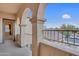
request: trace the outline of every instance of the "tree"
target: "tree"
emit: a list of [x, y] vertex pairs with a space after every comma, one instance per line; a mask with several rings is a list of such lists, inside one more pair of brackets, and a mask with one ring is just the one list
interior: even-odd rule
[[64, 24], [59, 28], [62, 29], [66, 29], [70, 30], [75, 29], [79, 29], [79, 28], [78, 28], [73, 25], [67, 24], [68, 25]]
[[66, 29], [66, 25], [64, 24], [59, 28], [62, 29]]
[[[64, 24], [58, 29], [70, 30], [78, 30], [79, 30], [79, 28], [74, 26], [75, 25], [66, 24], [68, 25]], [[74, 34], [72, 33], [74, 32], [70, 31], [68, 35], [66, 31], [63, 32], [63, 33], [66, 37], [70, 35], [70, 34]], [[79, 32], [77, 32], [78, 33], [79, 35]]]

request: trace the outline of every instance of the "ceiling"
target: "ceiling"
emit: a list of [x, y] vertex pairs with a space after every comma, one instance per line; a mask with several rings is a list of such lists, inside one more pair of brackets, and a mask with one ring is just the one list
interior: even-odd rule
[[23, 3], [0, 3], [0, 12], [8, 13], [15, 14], [17, 13], [22, 4]]

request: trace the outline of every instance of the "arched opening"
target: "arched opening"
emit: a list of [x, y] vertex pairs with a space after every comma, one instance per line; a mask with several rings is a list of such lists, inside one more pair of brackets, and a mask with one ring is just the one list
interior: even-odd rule
[[[54, 3], [56, 4], [52, 3], [51, 4], [49, 3], [46, 9], [45, 14], [45, 18], [47, 18], [47, 22], [45, 24], [47, 30], [52, 30], [52, 34], [51, 34], [47, 31], [49, 33], [47, 37], [46, 37], [49, 41], [53, 40], [66, 43], [73, 45], [71, 44], [79, 45], [79, 41], [78, 43], [79, 40], [77, 40], [79, 35], [78, 32], [79, 31], [71, 31], [74, 30], [79, 30], [78, 22], [76, 21], [78, 21], [78, 17], [77, 17], [79, 14], [78, 12], [76, 13], [73, 12], [78, 11], [78, 4], [72, 4], [58, 3]], [[54, 31], [55, 29], [55, 35], [54, 33], [53, 29]], [[53, 36], [55, 37], [51, 37], [51, 35]], [[75, 36], [76, 39], [74, 39]], [[56, 31], [57, 30], [59, 31]], [[64, 31], [61, 31], [62, 30]]]
[[[63, 4], [59, 3], [54, 3], [56, 4], [52, 3], [50, 4], [48, 4], [47, 9], [46, 7], [46, 11], [44, 7], [44, 10], [43, 8], [41, 8], [45, 6], [42, 4], [38, 7], [40, 7], [40, 10], [38, 9], [39, 12], [37, 13], [39, 13], [38, 16], [40, 18], [46, 17], [45, 18], [47, 19], [47, 22], [45, 24], [45, 29], [43, 29], [43, 39], [41, 40], [45, 39], [46, 40], [46, 44], [48, 44], [51, 42], [52, 43], [56, 43], [56, 41], [59, 46], [60, 43], [64, 43], [62, 45], [66, 43], [66, 44], [71, 45], [76, 45], [74, 46], [79, 45], [79, 40], [76, 39], [79, 39], [79, 32], [78, 34], [79, 27], [77, 21], [78, 21], [78, 17], [77, 17], [79, 14], [78, 12], [76, 13], [73, 12], [78, 11], [78, 4], [65, 4], [61, 3]], [[39, 48], [41, 50], [39, 51], [43, 51], [38, 54], [43, 55], [50, 55], [48, 54], [53, 55], [55, 54], [51, 53], [53, 50], [54, 49], [50, 50], [48, 49], [50, 48], [46, 48], [48, 46], [45, 46], [45, 48], [44, 50], [44, 46]], [[59, 53], [56, 51], [54, 52], [58, 53], [55, 55], [61, 55], [59, 54], [64, 55], [62, 53], [64, 52]], [[39, 45], [42, 46], [42, 44]], [[45, 11], [45, 13], [43, 12]], [[45, 14], [45, 16], [43, 15]], [[64, 24], [66, 25], [63, 25]], [[47, 42], [48, 40], [48, 43]]]
[[26, 47], [30, 49], [31, 51], [32, 41], [32, 25], [30, 21], [29, 22], [30, 18], [31, 16], [32, 18], [32, 10], [31, 12], [30, 8], [26, 8], [23, 13], [21, 23], [21, 45], [22, 47]]
[[40, 3], [39, 6], [37, 16], [37, 18], [43, 20], [44, 19], [45, 11], [47, 7], [47, 3]]

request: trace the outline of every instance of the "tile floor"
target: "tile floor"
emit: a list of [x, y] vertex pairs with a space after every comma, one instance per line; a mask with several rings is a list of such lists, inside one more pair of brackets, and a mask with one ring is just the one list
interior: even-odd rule
[[0, 56], [31, 56], [32, 54], [31, 49], [30, 51], [27, 47], [23, 48], [17, 47], [12, 40], [5, 40], [4, 44], [0, 44]]

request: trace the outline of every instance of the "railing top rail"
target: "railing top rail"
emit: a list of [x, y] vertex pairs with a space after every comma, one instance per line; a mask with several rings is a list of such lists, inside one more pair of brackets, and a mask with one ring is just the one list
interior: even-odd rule
[[45, 29], [41, 31], [79, 31], [79, 30], [73, 29], [49, 29], [51, 30], [47, 29]]

